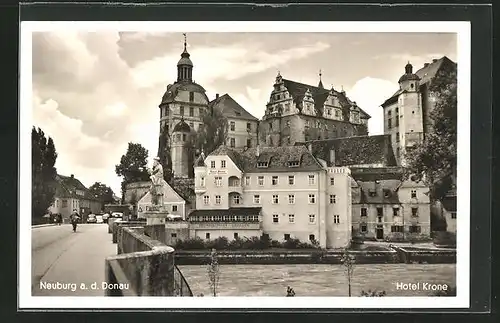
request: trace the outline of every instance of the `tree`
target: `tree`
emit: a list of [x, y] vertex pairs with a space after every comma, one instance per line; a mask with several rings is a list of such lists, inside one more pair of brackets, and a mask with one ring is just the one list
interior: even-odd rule
[[160, 130], [159, 143], [159, 147], [157, 156], [160, 158], [160, 163], [163, 168], [164, 180], [170, 184], [173, 177], [172, 169], [171, 150], [171, 140], [170, 135], [165, 124]]
[[348, 296], [351, 297], [351, 282], [353, 274], [355, 262], [355, 260], [354, 256], [350, 254], [348, 248], [345, 248], [343, 253], [342, 255], [341, 262], [343, 266], [344, 266], [348, 281]]
[[148, 181], [150, 176], [147, 167], [147, 163], [148, 151], [141, 144], [129, 142], [128, 147], [126, 154], [121, 156], [120, 164], [115, 166], [115, 171], [117, 175], [123, 178], [121, 186], [122, 192], [122, 201], [124, 201], [126, 184], [134, 182], [143, 181]]
[[209, 280], [209, 284], [212, 291], [214, 297], [216, 297], [219, 283], [220, 274], [220, 270], [218, 260], [217, 253], [215, 249], [212, 249], [210, 257], [210, 262], [207, 267], [208, 276]]
[[115, 201], [113, 197], [114, 193], [112, 189], [106, 185], [99, 182], [95, 182], [94, 184], [89, 187], [90, 192], [99, 199], [102, 203], [107, 204], [111, 204]]
[[196, 134], [193, 145], [193, 148], [200, 152], [203, 150], [206, 156], [216, 149], [218, 147], [226, 142], [228, 131], [228, 124], [227, 120], [219, 109], [210, 107], [201, 114], [201, 124]]
[[429, 195], [432, 200], [442, 200], [452, 187], [453, 182], [452, 178], [456, 172], [457, 158], [457, 81], [456, 70], [452, 71], [442, 71], [438, 73], [430, 89], [431, 96], [435, 101], [434, 108], [430, 111], [429, 116], [430, 121], [427, 133], [423, 139], [423, 141], [405, 152], [406, 167], [407, 177], [413, 176], [414, 180], [423, 180], [430, 187]]
[[55, 167], [55, 163], [57, 158], [57, 154], [53, 140], [51, 137], [46, 138], [45, 134], [40, 128], [36, 129], [33, 126], [32, 131], [32, 218], [37, 219], [43, 217], [52, 203], [54, 202], [54, 197], [56, 192], [56, 188], [55, 184], [57, 172]]

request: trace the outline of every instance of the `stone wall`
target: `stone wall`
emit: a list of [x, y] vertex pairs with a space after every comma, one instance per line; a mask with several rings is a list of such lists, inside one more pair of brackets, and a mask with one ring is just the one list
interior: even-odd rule
[[[106, 289], [106, 295], [111, 296], [175, 296], [175, 281], [174, 276], [175, 272], [174, 253], [174, 249], [165, 245], [161, 242], [153, 239], [144, 234], [144, 227], [127, 227], [115, 222], [113, 227], [117, 234], [117, 243], [118, 255], [106, 258], [106, 277], [108, 285], [117, 286], [114, 288]], [[155, 228], [147, 228], [150, 230]]]

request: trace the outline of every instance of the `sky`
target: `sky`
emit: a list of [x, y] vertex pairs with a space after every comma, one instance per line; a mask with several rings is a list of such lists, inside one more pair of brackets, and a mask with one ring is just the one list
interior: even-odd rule
[[[150, 158], [157, 154], [159, 129], [159, 104], [168, 84], [174, 83], [177, 76], [176, 64], [183, 49], [183, 33], [153, 32], [122, 32], [110, 31], [82, 32], [70, 30], [33, 33], [32, 54], [33, 92], [33, 125], [40, 128], [54, 140], [58, 155], [56, 167], [59, 174], [68, 176], [72, 174], [88, 187], [97, 181], [109, 185], [119, 197], [121, 179], [115, 173], [115, 166], [126, 151], [128, 142], [140, 143], [148, 150]], [[284, 78], [312, 85], [318, 85], [320, 69], [325, 88], [345, 89], [347, 95], [372, 117], [369, 122], [369, 135], [383, 134], [382, 109], [380, 105], [398, 89], [397, 81], [404, 72], [404, 67], [409, 61], [417, 71], [427, 62], [446, 56], [457, 62], [457, 34], [447, 33], [346, 33], [191, 33], [187, 34], [188, 50], [194, 65], [193, 80], [205, 88], [209, 99], [214, 99], [216, 94], [228, 94], [257, 118], [263, 116], [278, 70]]]

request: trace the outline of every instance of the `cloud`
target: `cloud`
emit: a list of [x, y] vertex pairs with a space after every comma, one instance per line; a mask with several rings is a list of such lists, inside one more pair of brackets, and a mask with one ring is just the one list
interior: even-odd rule
[[365, 77], [357, 81], [352, 88], [346, 91], [346, 94], [360, 107], [366, 112], [371, 115], [368, 126], [369, 126], [369, 134], [372, 135], [383, 134], [383, 110], [380, 105], [394, 93], [398, 88], [397, 82], [396, 83], [382, 79], [369, 77]]
[[[196, 58], [194, 70], [196, 68], [195, 81], [200, 84], [210, 84], [217, 80], [236, 80], [249, 75], [265, 71], [271, 68], [276, 68], [291, 61], [302, 59], [311, 55], [325, 50], [329, 48], [328, 44], [321, 42], [304, 45], [288, 49], [284, 49], [267, 53], [262, 44], [254, 43], [236, 43], [224, 46], [216, 47], [197, 47], [193, 49], [188, 49], [192, 57]], [[150, 87], [165, 82], [165, 76], [157, 71], [166, 71], [170, 75], [176, 75], [176, 65], [179, 58], [179, 53], [171, 53], [142, 62], [132, 69], [132, 77], [138, 87]]]

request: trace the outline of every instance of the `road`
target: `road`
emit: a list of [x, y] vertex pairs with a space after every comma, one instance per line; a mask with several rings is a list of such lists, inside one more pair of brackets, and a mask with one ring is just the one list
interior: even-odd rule
[[104, 291], [99, 288], [92, 289], [92, 283], [96, 283], [98, 288], [105, 280], [105, 258], [116, 254], [116, 245], [112, 243], [112, 238], [108, 231], [108, 226], [104, 224], [79, 224], [76, 232], [72, 232], [72, 225], [64, 224], [60, 226], [49, 226], [32, 228], [32, 296], [104, 296]]

